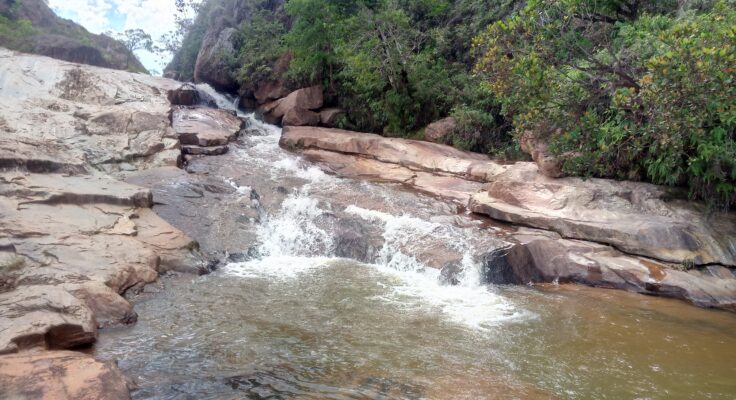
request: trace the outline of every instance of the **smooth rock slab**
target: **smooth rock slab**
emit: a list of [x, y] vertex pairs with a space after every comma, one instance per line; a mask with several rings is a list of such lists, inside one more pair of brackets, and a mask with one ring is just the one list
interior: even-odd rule
[[515, 165], [512, 169], [499, 176], [487, 186], [487, 191], [474, 194], [469, 205], [470, 210], [503, 221], [553, 231], [566, 238], [609, 244], [624, 252], [653, 258], [664, 261], [689, 265], [719, 264], [736, 267], [736, 216], [731, 213], [715, 213], [709, 217], [703, 205], [667, 199], [673, 195], [665, 188], [643, 183], [574, 178], [552, 179], [539, 174], [534, 166]]
[[0, 356], [0, 398], [19, 400], [33, 399], [50, 400], [121, 400], [130, 398], [128, 384], [124, 375], [113, 363], [96, 361], [91, 357], [78, 352], [64, 351], [54, 351], [52, 352], [29, 352], [11, 355]]
[[292, 150], [324, 150], [367, 157], [384, 163], [400, 165], [411, 170], [455, 175], [466, 179], [484, 182], [505, 171], [510, 167], [491, 161], [484, 155], [462, 151], [451, 147], [434, 143], [396, 138], [388, 138], [373, 134], [354, 132], [336, 129], [312, 127], [284, 127], [280, 143], [282, 147]]

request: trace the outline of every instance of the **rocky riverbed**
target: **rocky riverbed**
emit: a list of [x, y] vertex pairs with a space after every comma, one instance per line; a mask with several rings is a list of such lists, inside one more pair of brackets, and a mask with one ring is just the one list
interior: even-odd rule
[[[338, 257], [405, 270], [433, 269], [441, 286], [464, 285], [472, 274], [474, 285], [499, 284], [575, 283], [682, 299], [699, 306], [736, 311], [736, 221], [733, 214], [708, 213], [702, 206], [682, 200], [679, 193], [641, 183], [544, 177], [534, 163], [502, 164], [442, 145], [323, 128], [287, 127], [283, 131], [238, 112], [223, 98], [205, 88], [183, 87], [173, 80], [79, 65], [0, 49], [0, 316], [0, 397], [35, 398], [127, 398], [130, 385], [112, 360], [99, 361], [86, 352], [72, 351], [95, 344], [100, 330], [135, 324], [138, 315], [128, 299], [158, 291], [152, 284], [163, 274], [202, 274], [217, 268], [274, 256]], [[277, 146], [299, 153], [306, 161], [290, 156]]]

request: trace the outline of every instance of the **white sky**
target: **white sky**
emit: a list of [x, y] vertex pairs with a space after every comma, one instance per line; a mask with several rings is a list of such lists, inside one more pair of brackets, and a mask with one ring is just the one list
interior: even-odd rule
[[[173, 30], [175, 26], [175, 13], [176, 9], [174, 0], [49, 0], [50, 7], [61, 17], [75, 21], [93, 33], [102, 33], [106, 31], [122, 32], [128, 29], [140, 28], [150, 34], [156, 41], [160, 36]], [[156, 55], [143, 51], [137, 51], [136, 54], [147, 69], [153, 73], [162, 71], [164, 66], [170, 60], [162, 60]]]

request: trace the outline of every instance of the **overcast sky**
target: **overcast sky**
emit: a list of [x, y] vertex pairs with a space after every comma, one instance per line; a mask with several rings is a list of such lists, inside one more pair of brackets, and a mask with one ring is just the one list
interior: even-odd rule
[[[93, 33], [102, 33], [109, 30], [120, 32], [130, 29], [140, 28], [150, 34], [155, 40], [165, 33], [172, 31], [175, 25], [175, 0], [49, 0], [49, 5], [61, 17], [72, 20], [80, 24]], [[135, 52], [149, 71], [162, 71], [165, 64], [168, 60], [163, 61], [157, 56], [144, 51]]]

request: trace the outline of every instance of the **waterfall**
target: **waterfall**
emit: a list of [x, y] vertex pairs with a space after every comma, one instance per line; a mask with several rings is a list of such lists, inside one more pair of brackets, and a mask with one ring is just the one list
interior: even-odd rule
[[[291, 188], [278, 209], [263, 214], [257, 230], [257, 259], [229, 264], [224, 268], [224, 273], [244, 278], [291, 279], [347, 261], [337, 258], [336, 225], [343, 217], [370, 228], [382, 244], [371, 253], [373, 257], [368, 264], [361, 264], [393, 278], [393, 283], [381, 300], [401, 304], [408, 309], [429, 307], [438, 310], [450, 320], [473, 328], [484, 329], [521, 316], [523, 312], [515, 309], [504, 298], [482, 283], [478, 250], [466, 237], [468, 233], [450, 223], [434, 222], [403, 212], [397, 214], [371, 208], [363, 204], [364, 194], [375, 196], [374, 205], [391, 204], [398, 193], [393, 189], [368, 182], [358, 183], [328, 175], [318, 167], [278, 147], [281, 128], [257, 120], [253, 114], [246, 114], [238, 109], [236, 98], [218, 93], [208, 85], [201, 84], [196, 86], [205, 99], [216, 104], [219, 108], [233, 111], [248, 121], [249, 133], [233, 151], [239, 157], [250, 162], [253, 168], [266, 172], [264, 178], [276, 185], [297, 179], [303, 182]], [[442, 247], [458, 255], [457, 272], [453, 277], [454, 286], [440, 280], [440, 270], [424, 263], [419, 255], [434, 247]], [[236, 191], [237, 201], [250, 201], [251, 188], [226, 180]], [[331, 194], [349, 194], [356, 191], [347, 204], [333, 199]], [[423, 206], [412, 203], [410, 208]]]

